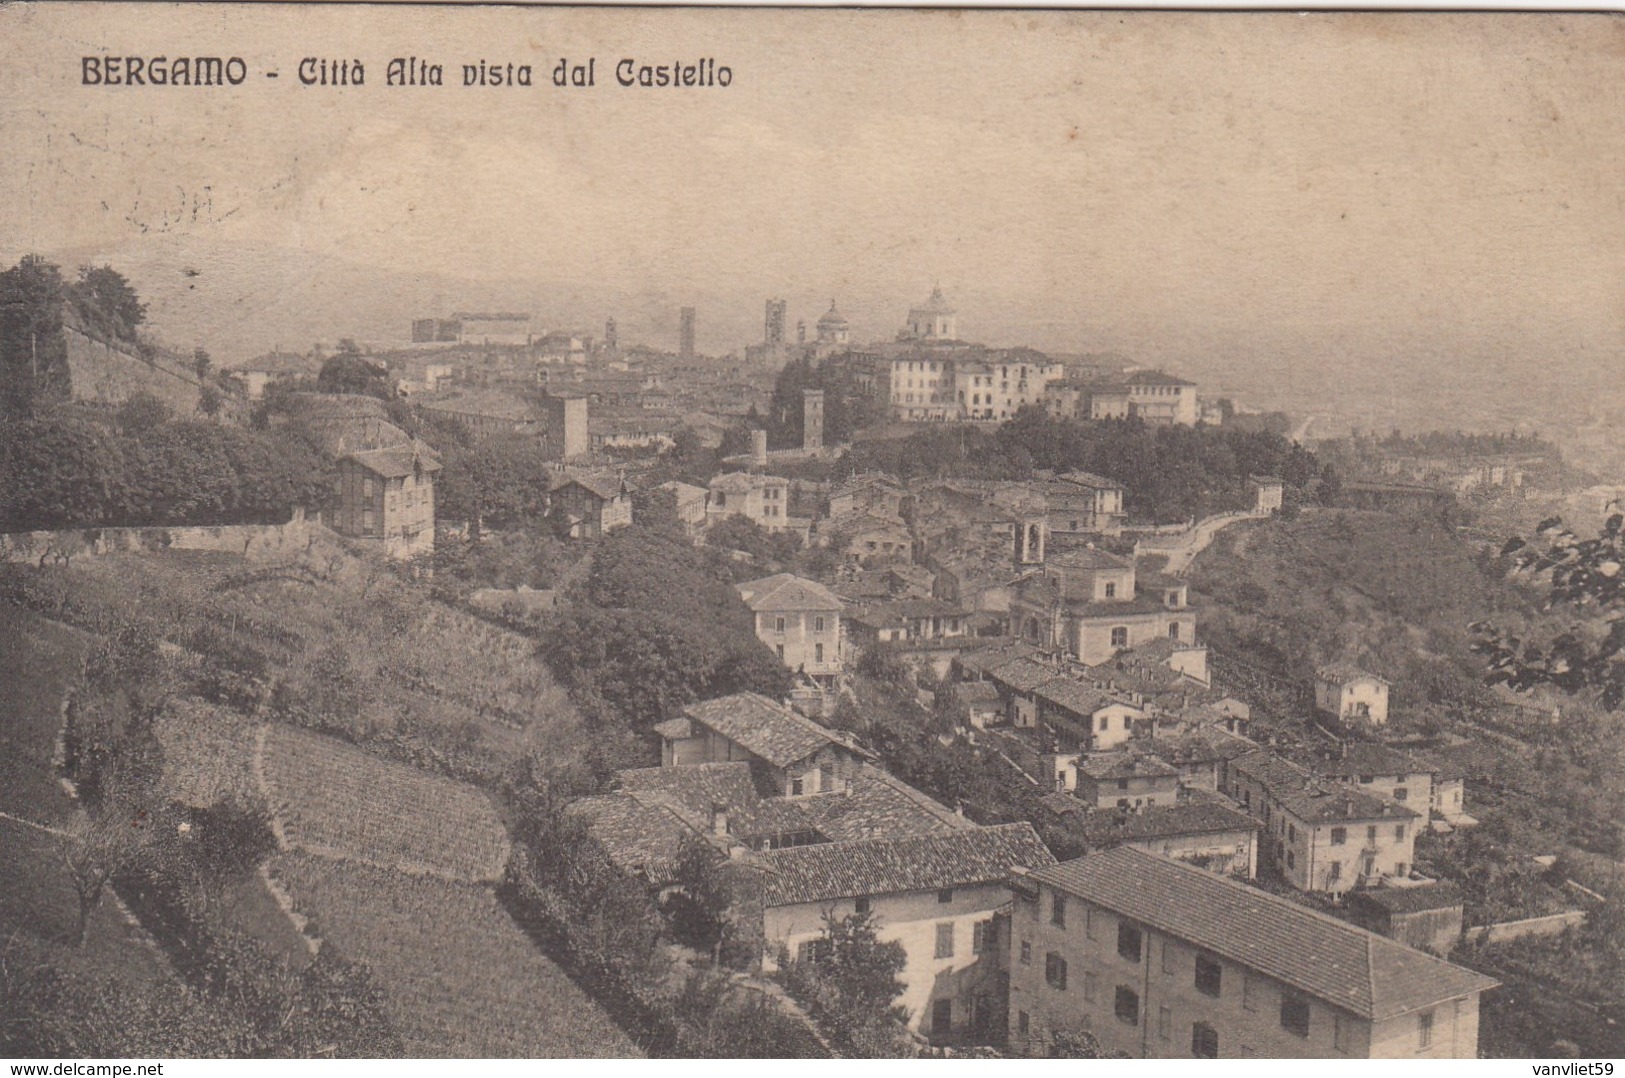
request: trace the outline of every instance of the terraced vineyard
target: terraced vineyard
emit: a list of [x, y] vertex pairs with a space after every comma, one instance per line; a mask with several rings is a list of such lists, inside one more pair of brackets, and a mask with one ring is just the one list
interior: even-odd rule
[[282, 725], [265, 726], [260, 762], [272, 807], [288, 846], [326, 857], [396, 869], [405, 873], [432, 874], [470, 882], [496, 880], [505, 866], [509, 845], [505, 829], [486, 796], [476, 788], [381, 759], [329, 737]]
[[625, 1057], [641, 1055], [610, 1018], [533, 945], [499, 905], [488, 887], [292, 853], [276, 857], [270, 870], [311, 923], [307, 927], [346, 957], [366, 963], [385, 992], [387, 1010], [404, 1040], [407, 1055], [435, 1057]]

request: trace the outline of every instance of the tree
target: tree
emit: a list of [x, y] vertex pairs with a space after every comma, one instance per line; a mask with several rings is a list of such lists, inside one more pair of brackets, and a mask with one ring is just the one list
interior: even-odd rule
[[674, 880], [677, 889], [664, 900], [662, 908], [680, 942], [715, 954], [721, 943], [728, 912], [733, 900], [732, 887], [719, 865], [719, 856], [714, 847], [701, 836], [690, 834], [685, 837], [679, 849]]
[[173, 413], [168, 404], [148, 392], [137, 392], [121, 404], [115, 414], [115, 424], [120, 433], [135, 438], [150, 434], [171, 421]]
[[1124, 1053], [1106, 1051], [1096, 1036], [1085, 1030], [1056, 1030], [1051, 1033], [1048, 1056], [1052, 1058], [1085, 1059], [1130, 1058]]
[[80, 266], [78, 280], [68, 290], [74, 309], [88, 327], [121, 341], [135, 342], [137, 327], [145, 321], [146, 307], [126, 278], [111, 266], [98, 267]]
[[207, 378], [212, 368], [212, 357], [207, 350], [200, 346], [195, 348], [192, 357], [192, 369], [200, 382]]
[[[396, 396], [394, 385], [385, 366], [362, 357], [357, 351], [342, 351], [326, 360], [319, 371], [316, 388], [325, 393], [366, 395], [389, 401]], [[353, 342], [349, 342], [353, 350]]]
[[67, 289], [58, 267], [37, 255], [25, 255], [16, 266], [0, 273], [0, 414], [16, 417], [32, 415], [41, 402], [68, 398], [70, 385], [62, 320]]
[[1511, 562], [1511, 575], [1528, 579], [1546, 576], [1549, 590], [1543, 609], [1567, 611], [1580, 617], [1580, 621], [1547, 641], [1523, 640], [1488, 620], [1472, 626], [1477, 638], [1473, 649], [1487, 657], [1489, 683], [1503, 683], [1520, 692], [1545, 684], [1569, 692], [1598, 690], [1605, 708], [1618, 709], [1625, 699], [1625, 515], [1616, 512], [1607, 519], [1596, 539], [1580, 540], [1554, 516], [1537, 525], [1538, 546], [1517, 536], [1507, 541], [1500, 554]]
[[105, 806], [76, 818], [65, 828], [58, 845], [59, 858], [77, 899], [77, 917], [74, 946], [83, 947], [90, 919], [111, 880], [138, 857], [144, 842], [147, 821], [144, 816], [119, 807]]

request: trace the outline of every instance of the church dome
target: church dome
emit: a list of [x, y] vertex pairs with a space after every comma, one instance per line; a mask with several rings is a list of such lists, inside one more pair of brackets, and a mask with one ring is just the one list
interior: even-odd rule
[[822, 328], [843, 328], [849, 326], [847, 321], [838, 311], [833, 299], [830, 308], [818, 321], [817, 325]]

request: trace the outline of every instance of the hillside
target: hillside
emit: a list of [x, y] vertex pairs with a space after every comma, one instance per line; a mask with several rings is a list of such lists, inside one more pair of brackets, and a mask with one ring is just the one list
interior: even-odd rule
[[1393, 708], [1401, 717], [1426, 718], [1434, 705], [1484, 698], [1478, 675], [1482, 665], [1470, 651], [1469, 624], [1488, 617], [1523, 617], [1529, 602], [1508, 584], [1483, 570], [1473, 549], [1440, 521], [1425, 518], [1348, 510], [1309, 510], [1296, 520], [1245, 524], [1225, 530], [1195, 561], [1190, 573], [1193, 601], [1204, 606], [1199, 633], [1217, 652], [1305, 684], [1316, 665], [1341, 660], [1372, 670], [1394, 683]]

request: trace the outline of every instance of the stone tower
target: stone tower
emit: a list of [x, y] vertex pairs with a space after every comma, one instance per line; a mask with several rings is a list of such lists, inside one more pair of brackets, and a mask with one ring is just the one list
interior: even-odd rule
[[680, 358], [685, 361], [692, 361], [695, 355], [695, 334], [696, 312], [695, 307], [681, 307], [680, 312], [680, 330], [679, 353]]
[[803, 389], [803, 450], [816, 451], [823, 449], [824, 417], [824, 391], [820, 389]]
[[1018, 567], [1043, 565], [1045, 558], [1045, 549], [1047, 541], [1047, 523], [1043, 517], [1019, 517], [1016, 521], [1015, 548], [1015, 562]]

